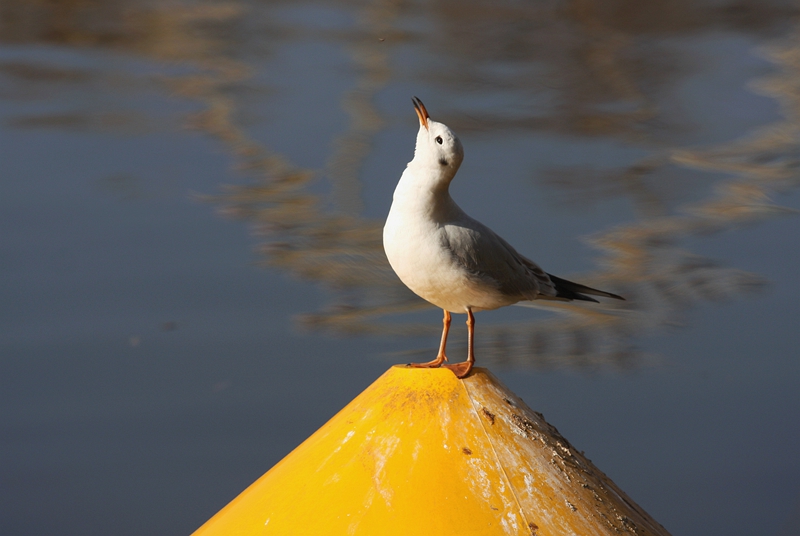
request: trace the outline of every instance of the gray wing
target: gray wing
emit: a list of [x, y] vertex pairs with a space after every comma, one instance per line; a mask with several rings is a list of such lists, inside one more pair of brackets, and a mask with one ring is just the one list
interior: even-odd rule
[[470, 218], [461, 222], [452, 222], [444, 225], [443, 241], [445, 246], [450, 250], [454, 260], [483, 283], [490, 285], [505, 295], [520, 300], [531, 300], [539, 298], [555, 298], [556, 290], [549, 276], [536, 264], [518, 253], [512, 246], [486, 226]]

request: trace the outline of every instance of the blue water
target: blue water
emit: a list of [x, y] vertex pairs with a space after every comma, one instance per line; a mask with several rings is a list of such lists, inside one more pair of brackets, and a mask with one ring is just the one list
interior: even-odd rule
[[[422, 97], [433, 118], [451, 125], [463, 141], [467, 157], [451, 189], [458, 203], [548, 270], [622, 293], [629, 301], [591, 316], [578, 307], [553, 311], [515, 307], [477, 314], [478, 363], [491, 369], [674, 535], [797, 534], [800, 529], [800, 327], [798, 149], [796, 8], [779, 4], [650, 5], [638, 11], [626, 2], [561, 9], [504, 3], [491, 9], [478, 3], [424, 5], [277, 3], [93, 4], [7, 2], [0, 33], [0, 533], [10, 535], [189, 534], [315, 430], [393, 363], [431, 358], [438, 343], [441, 313], [410, 295], [392, 275], [380, 250], [380, 230], [396, 182], [412, 154], [417, 121], [409, 97]], [[463, 316], [457, 315], [451, 337], [451, 359], [465, 351]]]

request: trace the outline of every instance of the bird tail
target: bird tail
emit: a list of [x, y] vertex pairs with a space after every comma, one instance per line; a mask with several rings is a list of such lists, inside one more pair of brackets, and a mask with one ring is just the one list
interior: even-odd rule
[[580, 284], [569, 281], [547, 273], [555, 288], [556, 292], [556, 298], [562, 298], [570, 300], [576, 300], [589, 301], [599, 303], [598, 300], [586, 295], [586, 294], [624, 300], [624, 298], [618, 295], [596, 289]]

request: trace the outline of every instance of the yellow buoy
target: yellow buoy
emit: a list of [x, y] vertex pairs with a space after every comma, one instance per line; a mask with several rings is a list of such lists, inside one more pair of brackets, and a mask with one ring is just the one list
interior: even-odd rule
[[631, 534], [664, 536], [669, 534], [537, 414], [484, 369], [476, 368], [470, 376], [460, 381], [447, 369], [415, 369], [396, 365], [195, 532], [196, 536], [307, 535], [497, 535], [578, 536]]

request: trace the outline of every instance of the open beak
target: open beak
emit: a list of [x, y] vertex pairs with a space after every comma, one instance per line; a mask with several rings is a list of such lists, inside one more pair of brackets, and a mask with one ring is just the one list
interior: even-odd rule
[[420, 99], [415, 96], [411, 98], [414, 106], [414, 107], [419, 119], [420, 125], [428, 129], [428, 123], [429, 115], [424, 105]]

